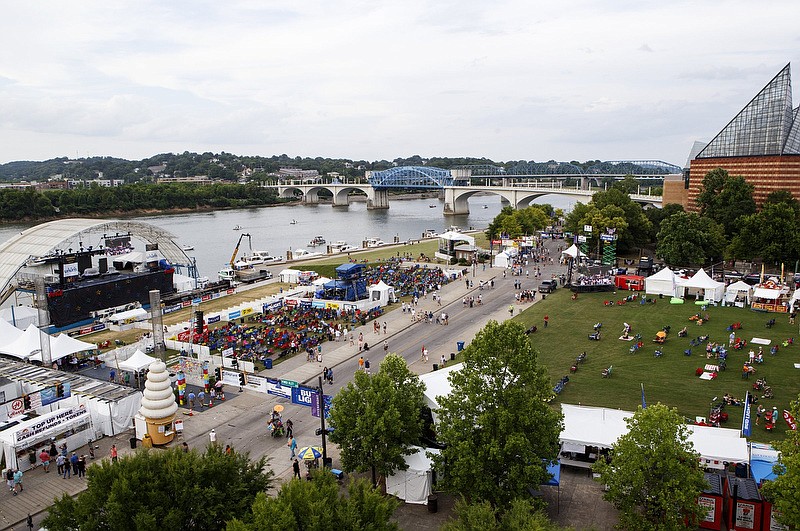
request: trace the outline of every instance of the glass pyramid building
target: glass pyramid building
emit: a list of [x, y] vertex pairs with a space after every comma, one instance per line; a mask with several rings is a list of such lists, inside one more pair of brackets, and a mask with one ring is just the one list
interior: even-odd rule
[[790, 65], [787, 64], [716, 136], [695, 158], [699, 159], [710, 158], [779, 155], [800, 154], [800, 106], [793, 110], [792, 103]]

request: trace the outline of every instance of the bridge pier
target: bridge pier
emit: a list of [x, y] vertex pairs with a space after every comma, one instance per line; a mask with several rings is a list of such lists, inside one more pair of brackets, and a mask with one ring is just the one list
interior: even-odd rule
[[389, 198], [387, 190], [379, 189], [372, 189], [371, 195], [368, 191], [367, 200], [367, 210], [380, 209], [389, 209]]
[[447, 216], [454, 215], [469, 214], [469, 205], [466, 197], [457, 197], [454, 188], [446, 187], [444, 193], [444, 198], [443, 215]]
[[316, 191], [308, 191], [303, 195], [302, 204], [319, 204], [319, 197]]
[[335, 186], [328, 188], [332, 191], [333, 199], [332, 206], [337, 207], [348, 206], [349, 202], [348, 189], [338, 189], [340, 188]]

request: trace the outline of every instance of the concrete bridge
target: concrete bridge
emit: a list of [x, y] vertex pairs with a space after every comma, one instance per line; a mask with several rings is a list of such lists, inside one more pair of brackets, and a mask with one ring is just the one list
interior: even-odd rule
[[[440, 189], [444, 196], [443, 215], [469, 214], [468, 200], [472, 196], [480, 193], [498, 195], [515, 209], [527, 207], [533, 200], [544, 195], [553, 194], [576, 198], [588, 203], [596, 190], [564, 187], [562, 181], [528, 183], [522, 182], [505, 183], [499, 186], [444, 186]], [[367, 209], [389, 209], [389, 197], [387, 188], [375, 188], [369, 184], [351, 183], [331, 183], [297, 184], [291, 183], [272, 186], [281, 198], [294, 198], [300, 192], [303, 204], [319, 204], [319, 191], [326, 190], [333, 195], [333, 206], [347, 206], [352, 191], [367, 196]], [[631, 194], [631, 199], [645, 207], [659, 207], [662, 203], [662, 197], [642, 194]]]

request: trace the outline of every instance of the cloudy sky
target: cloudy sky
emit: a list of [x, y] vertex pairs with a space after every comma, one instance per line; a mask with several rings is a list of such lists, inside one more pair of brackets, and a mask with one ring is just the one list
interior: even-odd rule
[[108, 155], [138, 160], [161, 152], [206, 151], [254, 155], [322, 156], [372, 160], [414, 155], [487, 157], [495, 160], [658, 159], [682, 165], [694, 140], [709, 140], [789, 61], [800, 77], [800, 4], [796, 0], [734, 1], [563, 0], [558, 2], [461, 0], [360, 0], [101, 1], [68, 1], [5, 2], [0, 29], [0, 162]]

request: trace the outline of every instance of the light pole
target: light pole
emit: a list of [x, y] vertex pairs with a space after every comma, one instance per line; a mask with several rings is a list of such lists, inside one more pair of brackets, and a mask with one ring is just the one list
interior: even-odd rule
[[323, 379], [320, 374], [318, 382], [319, 383], [318, 390], [318, 399], [320, 419], [320, 433], [322, 442], [322, 446], [323, 468], [325, 468], [327, 461], [327, 454], [326, 437], [327, 433], [325, 423], [325, 406], [324, 402]]

